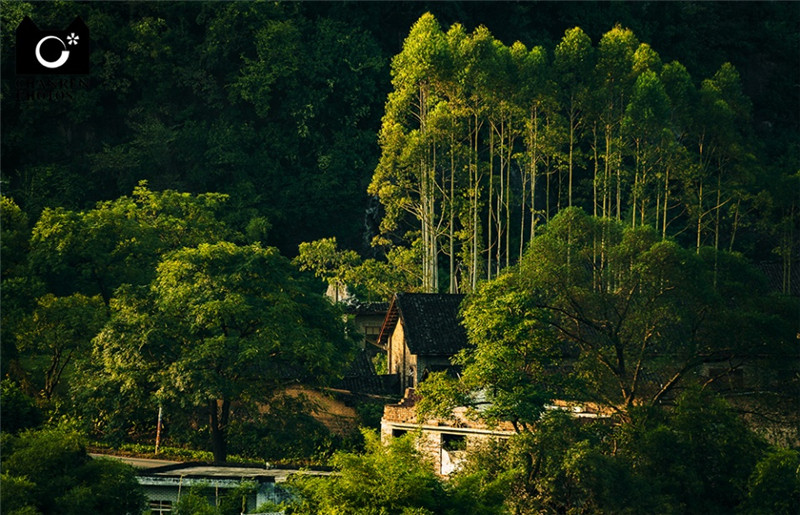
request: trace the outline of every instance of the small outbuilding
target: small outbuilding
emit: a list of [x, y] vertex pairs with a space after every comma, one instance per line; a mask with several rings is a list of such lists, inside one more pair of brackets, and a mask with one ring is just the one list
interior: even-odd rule
[[193, 487], [201, 487], [207, 491], [209, 504], [213, 506], [218, 504], [220, 496], [244, 486], [248, 487], [242, 501], [245, 512], [249, 513], [265, 503], [269, 502], [277, 504], [291, 499], [292, 495], [283, 485], [292, 474], [308, 474], [326, 477], [330, 472], [289, 470], [242, 466], [219, 466], [196, 463], [179, 463], [142, 470], [137, 475], [137, 481], [142, 487], [148, 500], [150, 512], [154, 515], [171, 513], [176, 503]]

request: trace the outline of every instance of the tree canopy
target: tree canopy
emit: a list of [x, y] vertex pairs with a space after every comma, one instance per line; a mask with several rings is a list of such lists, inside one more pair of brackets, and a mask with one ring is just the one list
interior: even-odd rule
[[183, 249], [167, 255], [158, 266], [155, 278], [148, 288], [123, 291], [112, 303], [111, 319], [95, 340], [96, 373], [106, 375], [109, 380], [117, 378], [135, 388], [138, 381], [160, 399], [172, 401], [186, 409], [203, 408], [207, 414], [215, 460], [224, 463], [227, 453], [226, 432], [237, 403], [266, 402], [280, 387], [297, 382], [308, 384], [334, 378], [341, 374], [351, 355], [352, 345], [340, 316], [332, 304], [293, 276], [290, 262], [275, 249], [222, 242]]
[[[769, 236], [754, 227], [767, 219], [797, 225], [793, 213], [780, 214], [764, 203], [781, 198], [778, 176], [793, 181], [794, 169], [769, 167], [752, 129], [752, 103], [744, 93], [740, 72], [728, 61], [704, 78], [692, 77], [679, 61], [663, 62], [656, 48], [639, 40], [632, 30], [617, 24], [601, 36], [595, 46], [580, 26], [567, 29], [554, 49], [541, 45], [529, 47], [518, 41], [510, 46], [495, 38], [484, 25], [469, 33], [458, 22], [445, 31], [432, 13], [426, 13], [413, 25], [391, 67], [393, 91], [388, 95], [379, 140], [382, 153], [368, 190], [382, 203], [385, 213], [376, 244], [420, 249], [419, 272], [423, 291], [470, 292], [482, 278], [491, 279], [522, 257], [525, 244], [535, 238], [537, 228], [566, 207], [579, 206], [596, 216], [625, 220], [632, 227], [650, 225], [665, 239], [671, 236], [687, 246], [744, 251], [763, 260], [764, 244], [780, 255], [788, 251], [777, 232]], [[791, 264], [783, 260], [783, 277], [791, 275]]]
[[[464, 302], [463, 315], [471, 345], [454, 359], [464, 369], [457, 392], [485, 391], [491, 405], [480, 415], [490, 420], [509, 420], [525, 429], [534, 425], [547, 405], [558, 399], [596, 403], [625, 417], [632, 406], [671, 403], [680, 391], [702, 379], [707, 386], [746, 366], [758, 366], [764, 356], [789, 356], [795, 326], [771, 307], [762, 279], [734, 256], [725, 255], [708, 260], [670, 241], [663, 241], [648, 227], [632, 228], [618, 221], [591, 217], [574, 208], [562, 211], [548, 223], [532, 242], [521, 262], [493, 281], [485, 283]], [[447, 386], [432, 383], [421, 391], [433, 393]], [[713, 367], [717, 372], [708, 376], [702, 367]], [[463, 393], [451, 402], [469, 401]], [[777, 376], [766, 382], [776, 385]]]
[[3, 433], [2, 484], [4, 513], [24, 514], [49, 513], [77, 514], [81, 513], [116, 514], [140, 514], [144, 508], [145, 496], [136, 480], [133, 468], [121, 462], [107, 459], [94, 459], [90, 457], [80, 436], [70, 431], [56, 429], [27, 430], [14, 437]]

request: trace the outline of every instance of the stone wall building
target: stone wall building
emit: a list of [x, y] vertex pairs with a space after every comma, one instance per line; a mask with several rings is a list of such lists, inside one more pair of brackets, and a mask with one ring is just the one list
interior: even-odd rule
[[434, 419], [418, 422], [415, 411], [417, 398], [413, 389], [407, 389], [405, 397], [397, 404], [384, 406], [384, 415], [381, 421], [381, 437], [384, 442], [411, 432], [419, 431], [418, 447], [421, 453], [432, 461], [435, 472], [441, 476], [447, 476], [458, 469], [468, 451], [486, 444], [491, 439], [506, 439], [515, 433], [511, 424], [507, 422], [501, 423], [494, 427], [489, 427], [485, 423], [467, 418], [465, 408], [457, 408], [449, 420]]

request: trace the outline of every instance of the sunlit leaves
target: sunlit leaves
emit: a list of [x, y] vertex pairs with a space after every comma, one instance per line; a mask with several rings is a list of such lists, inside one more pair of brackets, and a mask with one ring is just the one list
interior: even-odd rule
[[36, 362], [43, 359], [44, 366], [33, 366], [31, 371], [37, 382], [42, 381], [38, 386], [44, 398], [51, 399], [67, 367], [71, 366], [74, 359], [84, 357], [90, 353], [90, 342], [105, 321], [107, 314], [104, 306], [99, 296], [87, 297], [81, 294], [74, 294], [68, 297], [55, 297], [51, 293], [39, 298], [33, 314], [24, 322], [17, 336], [19, 349]]
[[108, 304], [115, 289], [122, 284], [140, 285], [149, 282], [155, 270], [155, 265], [164, 253], [184, 246], [195, 246], [202, 242], [219, 240], [232, 234], [219, 217], [221, 209], [227, 199], [226, 195], [211, 193], [196, 195], [169, 190], [158, 192], [149, 189], [143, 181], [134, 189], [132, 197], [124, 196], [116, 200], [98, 203], [95, 209], [78, 212], [61, 209], [46, 209], [33, 229], [31, 240], [31, 261], [33, 268], [46, 278], [52, 291], [62, 294], [68, 294], [77, 291], [87, 294], [99, 293]]
[[[164, 256], [158, 266], [153, 280], [146, 288], [122, 288], [113, 302], [111, 319], [95, 340], [95, 355], [103, 360], [98, 372], [110, 384], [126, 385], [127, 394], [141, 403], [141, 395], [151, 395], [189, 410], [222, 404], [221, 421], [211, 424], [212, 433], [224, 443], [230, 402], [266, 402], [279, 387], [300, 381], [307, 384], [327, 381], [340, 375], [351, 356], [352, 348], [341, 317], [332, 304], [296, 277], [289, 260], [281, 256], [275, 248], [220, 242], [179, 249]], [[224, 460], [225, 451], [215, 447], [215, 459]]]

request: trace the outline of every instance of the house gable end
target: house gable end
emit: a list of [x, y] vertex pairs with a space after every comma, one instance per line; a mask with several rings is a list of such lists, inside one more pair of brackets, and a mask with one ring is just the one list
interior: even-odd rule
[[453, 356], [467, 345], [466, 331], [460, 323], [459, 309], [464, 296], [449, 294], [410, 294], [405, 293], [396, 295], [393, 302], [402, 321], [405, 333], [405, 339], [411, 353], [422, 356]]

